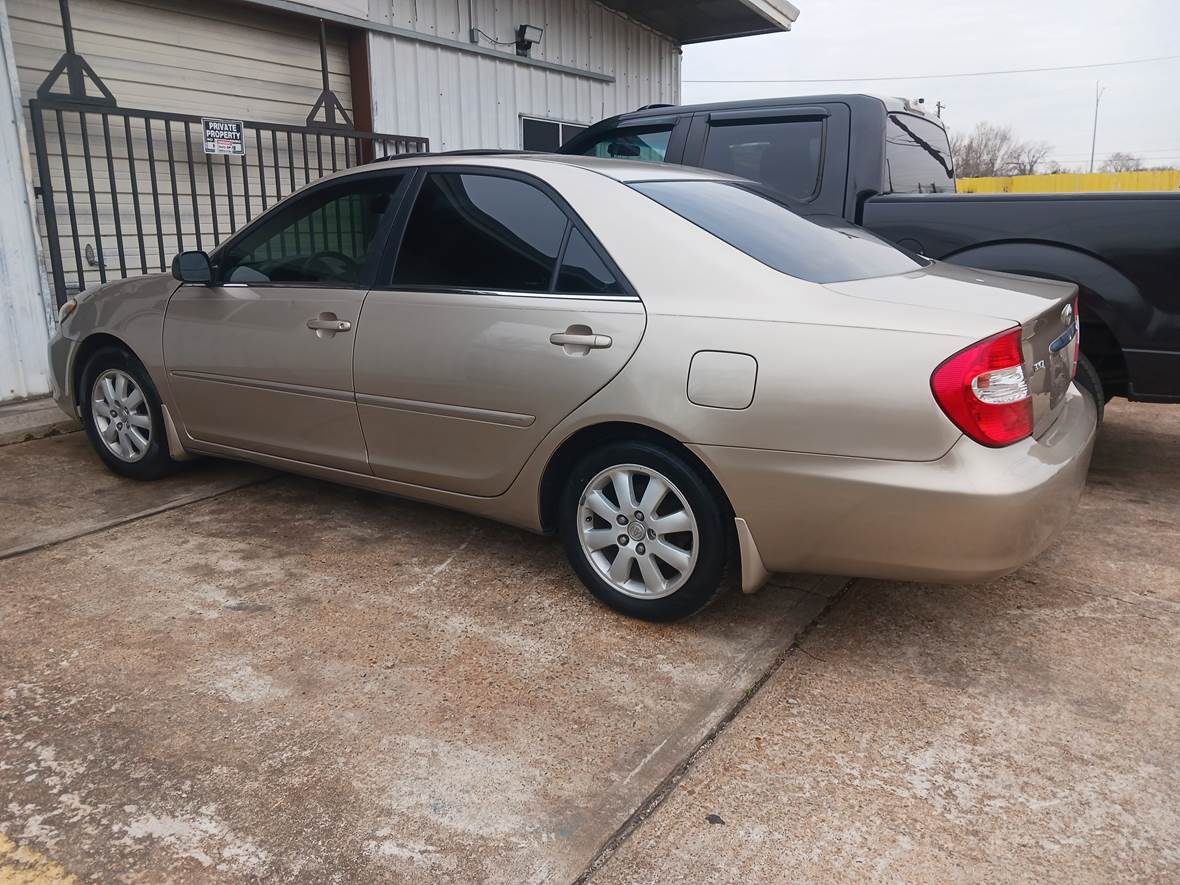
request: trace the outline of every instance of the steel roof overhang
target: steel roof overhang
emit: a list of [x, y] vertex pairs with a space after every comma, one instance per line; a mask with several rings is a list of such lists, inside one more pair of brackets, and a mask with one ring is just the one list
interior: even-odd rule
[[683, 44], [790, 30], [792, 24], [798, 17], [800, 10], [787, 0], [666, 0], [597, 0], [600, 4], [666, 35]]

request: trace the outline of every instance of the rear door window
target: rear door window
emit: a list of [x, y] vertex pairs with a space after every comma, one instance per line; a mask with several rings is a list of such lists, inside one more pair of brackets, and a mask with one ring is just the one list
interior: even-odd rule
[[955, 193], [955, 182], [948, 138], [944, 129], [931, 121], [911, 114], [889, 114], [887, 118], [885, 153], [887, 187], [889, 193]]
[[539, 187], [518, 178], [467, 172], [431, 172], [426, 176], [413, 205], [398, 254], [391, 284], [399, 287], [588, 295], [626, 295], [623, 283], [599, 246], [594, 245], [558, 203]]
[[571, 230], [557, 282], [557, 292], [565, 294], [617, 295], [625, 292], [613, 272], [608, 267], [604, 261], [579, 230], [575, 228]]
[[673, 130], [672, 124], [647, 127], [626, 127], [614, 130], [600, 137], [580, 151], [582, 155], [610, 158], [663, 162], [667, 154]]
[[432, 172], [426, 176], [408, 221], [393, 278], [394, 285], [454, 288], [472, 288], [528, 292], [547, 292], [550, 288], [567, 222], [565, 212], [539, 188], [518, 179], [480, 174]]
[[791, 199], [804, 200], [812, 198], [818, 191], [822, 166], [824, 123], [820, 120], [778, 120], [719, 124], [710, 122], [702, 164], [706, 168], [761, 182]]

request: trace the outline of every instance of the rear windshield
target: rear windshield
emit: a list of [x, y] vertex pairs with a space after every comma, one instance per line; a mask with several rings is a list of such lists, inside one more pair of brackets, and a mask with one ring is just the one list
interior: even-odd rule
[[911, 114], [889, 114], [887, 123], [885, 151], [887, 191], [891, 193], [952, 193], [956, 190], [951, 156], [947, 134], [939, 125]]
[[632, 187], [679, 215], [773, 269], [807, 281], [827, 283], [906, 273], [926, 266], [920, 258], [911, 255], [865, 231], [832, 216], [804, 216], [754, 186], [721, 181], [683, 180], [632, 183]]

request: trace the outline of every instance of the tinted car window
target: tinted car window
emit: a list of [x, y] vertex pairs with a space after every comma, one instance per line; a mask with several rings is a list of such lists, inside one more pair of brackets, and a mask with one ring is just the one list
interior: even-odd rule
[[424, 181], [413, 208], [399, 253], [393, 279], [394, 285], [487, 289], [533, 292], [548, 292], [567, 221], [565, 214], [541, 189], [517, 179], [466, 173], [430, 173]]
[[823, 122], [816, 120], [796, 120], [792, 121], [768, 121], [710, 126], [702, 166], [761, 182], [789, 197], [802, 200], [812, 197], [818, 189], [823, 145]]
[[623, 294], [623, 289], [614, 276], [580, 231], [573, 229], [567, 245], [557, 283], [557, 292], [573, 294]]
[[779, 271], [804, 280], [824, 283], [904, 273], [918, 269], [924, 265], [892, 245], [835, 217], [800, 215], [778, 200], [745, 186], [720, 181], [665, 181], [634, 183], [632, 187], [750, 256]]
[[611, 158], [620, 158], [661, 162], [665, 159], [672, 131], [671, 124], [657, 127], [643, 128], [631, 127], [615, 130], [601, 137], [580, 152], [584, 155]]
[[271, 217], [266, 218], [232, 245], [229, 251], [219, 260], [222, 280], [226, 282], [258, 284], [265, 283], [359, 285], [361, 274], [381, 223], [393, 202], [392, 197], [404, 178], [403, 174], [389, 174], [376, 178], [368, 177], [318, 189], [302, 197], [297, 197]]
[[940, 126], [928, 120], [909, 114], [889, 114], [887, 123], [885, 156], [887, 185], [891, 193], [939, 193], [956, 191], [948, 135]]

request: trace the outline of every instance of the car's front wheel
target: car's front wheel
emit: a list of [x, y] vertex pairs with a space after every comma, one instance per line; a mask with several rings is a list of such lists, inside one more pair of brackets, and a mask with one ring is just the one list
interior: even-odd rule
[[597, 598], [625, 614], [651, 621], [668, 621], [688, 616], [707, 606], [721, 591], [728, 538], [721, 502], [697, 469], [677, 454], [648, 442], [611, 444], [584, 457], [569, 474], [560, 503], [560, 533], [568, 558], [582, 581]]
[[98, 349], [86, 363], [80, 379], [79, 396], [83, 427], [94, 449], [110, 470], [125, 477], [144, 480], [156, 479], [174, 471], [178, 466], [169, 453], [159, 397], [148, 373], [135, 357], [118, 347], [111, 346]]

